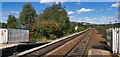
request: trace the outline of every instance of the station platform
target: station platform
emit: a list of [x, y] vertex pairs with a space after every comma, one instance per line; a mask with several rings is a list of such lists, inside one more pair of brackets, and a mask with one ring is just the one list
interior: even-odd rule
[[92, 44], [90, 50], [89, 48], [88, 54], [87, 52], [88, 57], [120, 57], [120, 55], [116, 54], [114, 54], [111, 52], [110, 51], [108, 48], [107, 43], [106, 45], [107, 41], [105, 38], [102, 37], [102, 36], [97, 30], [95, 34], [94, 32], [94, 40], [92, 40], [93, 46]]
[[5, 48], [17, 46], [19, 44], [0, 44], [0, 49], [4, 49]]
[[88, 57], [112, 57], [111, 52], [106, 50], [96, 49], [90, 49], [88, 53]]

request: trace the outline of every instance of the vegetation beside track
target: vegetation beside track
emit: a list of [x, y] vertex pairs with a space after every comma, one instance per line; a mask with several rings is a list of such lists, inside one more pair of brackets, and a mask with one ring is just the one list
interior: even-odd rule
[[[13, 15], [9, 14], [11, 15], [8, 15], [8, 18], [7, 23], [0, 23], [1, 24], [3, 25], [0, 27], [5, 28], [20, 29], [26, 29], [30, 31], [30, 40], [34, 42], [42, 41], [43, 42], [49, 41], [65, 36], [69, 35], [76, 32], [84, 30], [89, 28], [89, 26], [84, 25], [74, 22], [70, 22], [67, 11], [66, 10], [65, 6], [61, 6], [60, 2], [59, 4], [57, 4], [53, 3], [53, 5], [49, 7], [48, 7], [44, 10], [40, 11], [42, 12], [37, 13], [35, 9], [32, 5], [31, 3], [26, 3], [21, 10], [23, 10], [20, 13], [19, 18], [17, 18]], [[77, 29], [74, 28], [77, 27]]]

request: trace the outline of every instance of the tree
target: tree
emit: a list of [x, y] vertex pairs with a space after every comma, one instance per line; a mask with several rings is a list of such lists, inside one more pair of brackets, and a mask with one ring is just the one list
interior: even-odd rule
[[60, 32], [57, 32], [58, 36], [62, 36], [67, 33], [68, 30], [69, 32], [70, 27], [70, 23], [69, 18], [67, 14], [67, 10], [66, 12], [65, 7], [62, 7], [60, 3], [58, 4], [53, 4], [53, 6], [46, 8], [40, 16], [39, 14], [38, 20], [53, 20], [59, 23], [60, 23], [60, 30], [61, 28]]
[[1, 23], [0, 21], [0, 28], [7, 28], [7, 23]]
[[2, 28], [7, 28], [7, 23], [2, 23]]
[[30, 29], [31, 25], [33, 24], [35, 20], [37, 15], [35, 10], [30, 3], [28, 3], [24, 5], [21, 13], [20, 12], [19, 20], [20, 18], [20, 23], [24, 26], [25, 26], [26, 29]]
[[17, 21], [15, 17], [16, 16], [10, 15], [8, 17], [7, 24], [8, 22], [7, 27], [10, 28], [16, 28], [17, 24], [16, 26], [16, 21]]
[[57, 38], [60, 38], [61, 37], [75, 32], [74, 26], [75, 28], [75, 23], [71, 23], [69, 20], [69, 19], [66, 9], [65, 11], [65, 7], [62, 7], [60, 3], [58, 4], [53, 4], [53, 6], [49, 7], [45, 8], [47, 9], [41, 11], [39, 15], [37, 17], [36, 21], [34, 23], [31, 28], [32, 28], [32, 29], [30, 33], [32, 37], [32, 39], [43, 39], [41, 38], [53, 39], [53, 40]]
[[66, 12], [65, 7], [62, 7], [60, 3], [58, 4], [53, 4], [53, 6], [49, 7], [42, 11], [44, 12], [40, 15], [39, 15], [38, 19], [43, 20], [48, 20], [48, 19], [57, 21], [58, 22], [69, 22], [69, 19], [67, 15], [67, 10]]
[[42, 21], [38, 21], [35, 23], [34, 24], [33, 28], [32, 26], [32, 31], [36, 33], [33, 34], [37, 33], [35, 37], [36, 39], [37, 37], [41, 38], [41, 36], [42, 36], [53, 39], [52, 37], [54, 36], [54, 40], [56, 36], [57, 38], [57, 32], [61, 31], [60, 30], [60, 24], [57, 22], [53, 20], [44, 20]]
[[0, 28], [2, 28], [2, 23], [0, 21]]

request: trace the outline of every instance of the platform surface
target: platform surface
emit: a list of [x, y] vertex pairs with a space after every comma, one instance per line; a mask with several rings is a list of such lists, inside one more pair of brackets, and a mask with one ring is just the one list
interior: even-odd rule
[[0, 44], [0, 49], [6, 48], [9, 47], [17, 46], [19, 44]]
[[112, 57], [111, 53], [110, 52], [110, 51], [98, 49], [90, 49], [88, 53], [88, 57]]

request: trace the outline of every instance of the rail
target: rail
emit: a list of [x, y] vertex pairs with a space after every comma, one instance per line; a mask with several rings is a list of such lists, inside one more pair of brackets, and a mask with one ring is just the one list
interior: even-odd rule
[[[16, 57], [17, 56], [18, 57], [19, 56], [32, 56], [32, 54], [36, 54], [40, 56], [41, 55], [45, 54], [45, 53], [50, 51], [55, 48], [65, 43], [70, 40], [74, 39], [75, 38], [81, 34], [89, 30], [90, 29], [82, 31], [81, 32], [75, 33], [71, 35], [61, 38], [49, 43], [35, 48], [28, 50], [27, 50], [16, 55], [12, 55]], [[38, 53], [39, 51], [39, 55]], [[28, 55], [28, 54], [29, 54], [30, 55]]]

